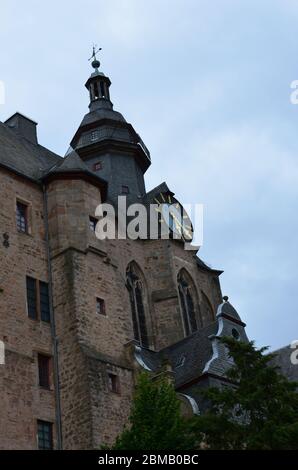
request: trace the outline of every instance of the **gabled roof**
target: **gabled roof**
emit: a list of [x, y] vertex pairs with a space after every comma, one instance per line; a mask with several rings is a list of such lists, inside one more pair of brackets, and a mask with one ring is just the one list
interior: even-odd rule
[[0, 123], [0, 165], [9, 169], [34, 181], [38, 182], [46, 170], [47, 170], [62, 160], [60, 156], [40, 145], [32, 143], [10, 128], [1, 122]]
[[157, 352], [142, 348], [140, 348], [140, 354], [143, 361], [146, 366], [153, 371], [158, 371], [162, 366], [165, 361], [170, 363], [173, 370], [176, 389], [187, 383], [200, 377], [206, 364], [212, 356], [212, 344], [208, 336], [216, 334], [218, 326], [216, 321], [210, 324], [178, 342]]

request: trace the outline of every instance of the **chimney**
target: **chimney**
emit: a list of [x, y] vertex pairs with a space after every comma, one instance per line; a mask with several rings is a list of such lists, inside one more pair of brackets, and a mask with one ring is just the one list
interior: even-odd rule
[[38, 144], [37, 135], [37, 123], [29, 118], [18, 112], [17, 112], [9, 118], [4, 122], [8, 127], [14, 130], [22, 137], [34, 144]]

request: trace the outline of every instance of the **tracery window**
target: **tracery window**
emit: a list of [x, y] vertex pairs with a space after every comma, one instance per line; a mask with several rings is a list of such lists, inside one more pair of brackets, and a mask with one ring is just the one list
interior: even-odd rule
[[146, 321], [145, 309], [144, 304], [144, 295], [145, 297], [144, 287], [143, 283], [135, 267], [131, 263], [127, 270], [127, 275], [126, 284], [129, 291], [133, 323], [134, 337], [143, 347], [149, 347], [148, 331]]
[[192, 282], [190, 277], [185, 271], [181, 271], [178, 276], [178, 287], [180, 302], [185, 334], [187, 336], [193, 333], [198, 330], [198, 321], [196, 311], [198, 308], [197, 301], [195, 293], [195, 289]]
[[201, 294], [202, 298], [202, 302], [201, 306], [202, 314], [204, 320], [204, 324], [208, 324], [213, 322], [215, 319], [214, 311], [212, 306], [206, 294], [202, 291]]

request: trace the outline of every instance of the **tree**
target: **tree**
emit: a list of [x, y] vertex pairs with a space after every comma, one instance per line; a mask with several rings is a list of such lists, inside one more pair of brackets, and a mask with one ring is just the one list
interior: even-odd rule
[[230, 338], [223, 338], [222, 341], [229, 350], [229, 354], [233, 361], [233, 365], [227, 372], [228, 384], [220, 388], [211, 388], [204, 393], [204, 397], [208, 400], [208, 412], [193, 419], [192, 428], [197, 434], [199, 442], [204, 442], [207, 448], [214, 449], [298, 449], [298, 395], [297, 391], [298, 383], [290, 382], [282, 375], [272, 361], [274, 354], [263, 354], [268, 348], [264, 347], [260, 349], [255, 348], [254, 343], [243, 343]]
[[148, 374], [143, 372], [138, 377], [136, 389], [133, 400], [131, 412], [129, 420], [129, 425], [118, 437], [113, 447], [113, 450], [150, 450], [154, 451], [165, 450], [191, 450], [194, 446], [194, 442], [189, 432], [189, 427], [187, 421], [182, 417], [180, 409], [180, 402], [172, 384], [161, 375], [160, 378], [152, 380]]

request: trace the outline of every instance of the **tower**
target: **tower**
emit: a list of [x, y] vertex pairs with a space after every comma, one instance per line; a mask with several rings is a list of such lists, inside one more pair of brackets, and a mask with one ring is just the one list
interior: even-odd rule
[[84, 117], [70, 144], [85, 162], [89, 169], [95, 172], [108, 183], [108, 191], [107, 200], [115, 204], [119, 195], [127, 195], [127, 203], [136, 202], [144, 197], [145, 191], [144, 174], [151, 163], [150, 154], [144, 143], [131, 124], [124, 119], [123, 115], [113, 109], [113, 104], [110, 98], [110, 89], [111, 81], [104, 73], [99, 70], [100, 63], [97, 59], [94, 50], [92, 65], [94, 70], [88, 79], [85, 85], [89, 93], [89, 111]]
[[149, 192], [145, 191], [144, 175], [151, 162], [149, 153], [136, 131], [113, 106], [110, 97], [110, 79], [99, 70], [100, 64], [93, 52], [93, 71], [86, 84], [89, 95], [89, 109], [71, 142], [71, 150], [64, 159], [38, 144], [35, 122], [18, 113], [0, 125], [0, 222], [3, 238], [0, 248], [2, 272], [0, 279], [0, 313], [1, 335], [5, 343], [6, 365], [0, 371], [0, 390], [3, 401], [0, 424], [0, 448], [29, 448], [97, 449], [103, 444], [111, 444], [127, 422], [137, 373], [144, 369], [154, 377], [161, 372], [165, 359], [177, 393], [194, 413], [204, 408], [199, 390], [212, 385], [220, 385], [230, 361], [218, 340], [223, 333], [246, 340], [244, 324], [233, 307], [222, 299], [219, 278], [222, 272], [208, 266], [191, 250], [184, 250], [184, 244], [174, 238], [98, 239], [95, 233], [97, 205], [108, 200], [117, 206], [117, 196], [125, 194], [128, 203], [142, 202], [147, 207], [154, 202], [173, 202], [174, 194], [164, 181]]

